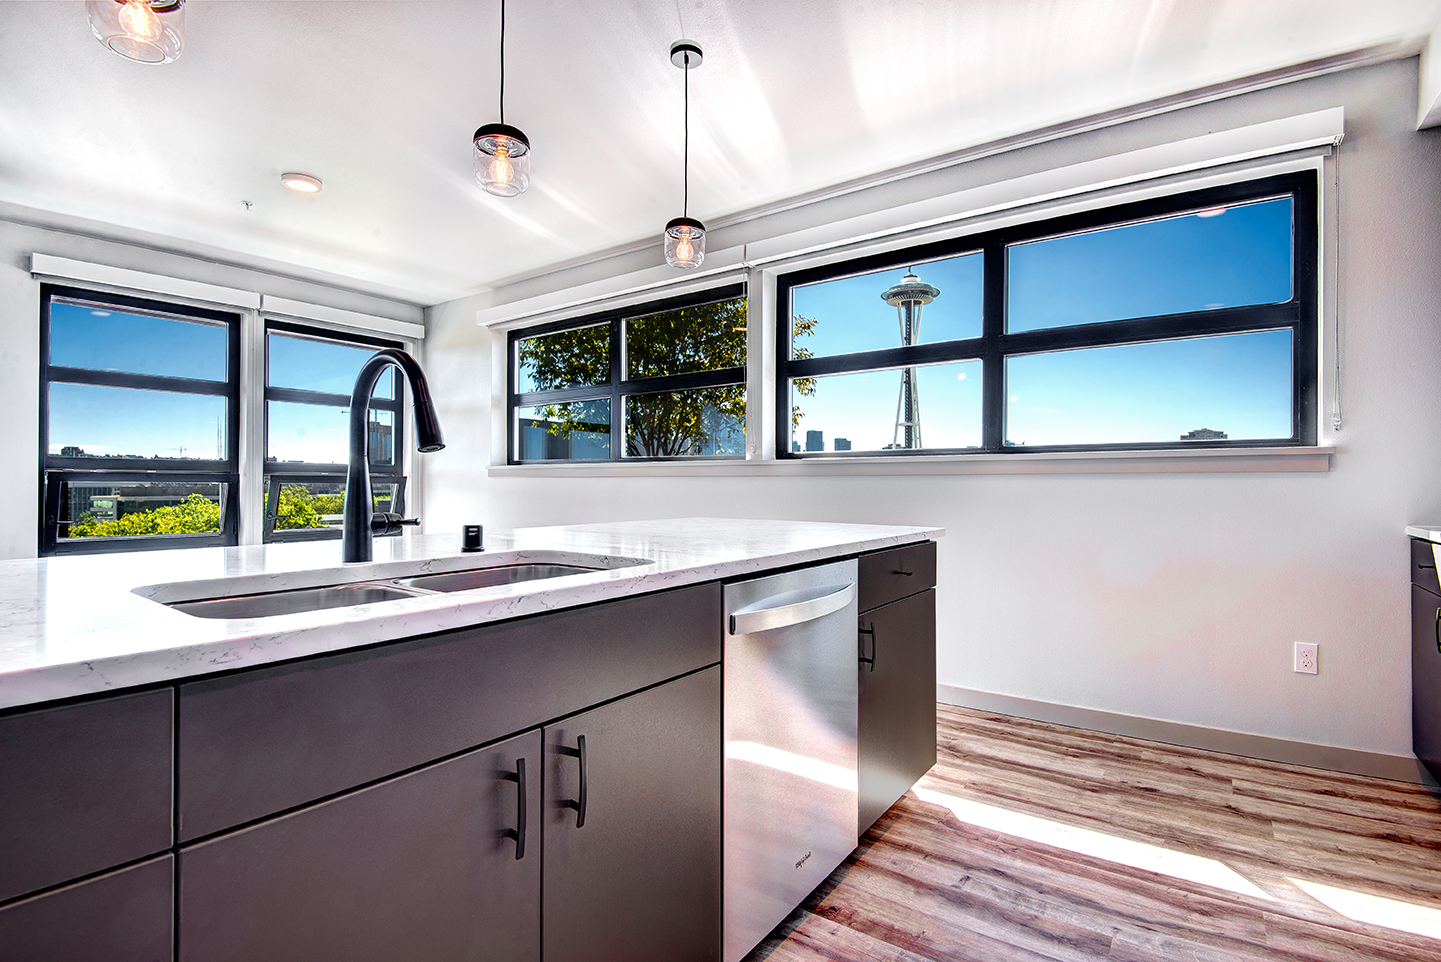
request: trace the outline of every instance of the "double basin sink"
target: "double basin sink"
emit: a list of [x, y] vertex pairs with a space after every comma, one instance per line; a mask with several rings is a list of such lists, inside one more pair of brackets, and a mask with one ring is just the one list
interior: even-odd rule
[[[365, 580], [300, 587], [286, 587], [263, 591], [243, 591], [248, 579], [226, 579], [177, 585], [158, 585], [136, 591], [187, 615], [211, 619], [253, 619], [326, 609], [364, 605], [584, 574], [651, 563], [645, 559], [557, 552], [531, 551], [520, 557], [497, 557], [487, 564], [442, 571], [427, 570], [398, 577], [373, 577]], [[434, 568], [434, 562], [426, 562], [424, 568]], [[471, 559], [451, 559], [466, 562]]]

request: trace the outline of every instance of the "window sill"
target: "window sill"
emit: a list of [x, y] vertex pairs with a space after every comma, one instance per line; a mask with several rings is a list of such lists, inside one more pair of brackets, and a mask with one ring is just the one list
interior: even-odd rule
[[606, 462], [578, 462], [490, 466], [487, 473], [492, 477], [809, 476], [924, 475], [983, 475], [1187, 473], [1281, 473], [1329, 471], [1335, 446], [1308, 447], [1210, 448], [1190, 450], [1035, 453], [995, 455], [943, 455], [901, 458], [888, 456], [832, 458]]

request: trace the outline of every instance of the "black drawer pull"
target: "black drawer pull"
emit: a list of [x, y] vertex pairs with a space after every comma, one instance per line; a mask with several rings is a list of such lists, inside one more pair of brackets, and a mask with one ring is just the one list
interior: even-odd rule
[[1418, 562], [1417, 567], [1419, 569], [1426, 569], [1435, 570], [1437, 566], [1433, 564], [1432, 565], [1420, 564]]
[[1441, 652], [1441, 608], [1437, 608], [1437, 612], [1435, 633], [1437, 642], [1438, 652]]
[[892, 573], [896, 575], [900, 575], [909, 577], [914, 575], [914, 571], [898, 570], [894, 570]]
[[577, 748], [560, 747], [559, 752], [565, 755], [579, 758], [579, 786], [578, 799], [573, 800], [569, 799], [561, 801], [562, 807], [577, 810], [576, 829], [584, 826], [586, 816], [587, 800], [586, 740], [584, 735], [578, 735], [577, 740]]
[[[859, 628], [857, 632], [861, 635], [871, 635], [871, 656], [868, 658], [863, 655], [864, 647], [862, 643], [861, 650], [862, 654], [859, 657], [859, 663], [869, 665], [869, 669], [872, 673], [875, 667], [876, 647], [876, 636], [873, 622], [869, 627]], [[1438, 613], [1438, 624], [1441, 624], [1441, 613]], [[1441, 627], [1437, 629], [1441, 632]], [[1437, 642], [1441, 645], [1441, 640]]]
[[524, 858], [525, 843], [527, 831], [527, 788], [525, 758], [519, 758], [516, 762], [516, 771], [512, 773], [506, 772], [504, 778], [518, 783], [517, 829], [506, 830], [505, 837], [516, 840], [516, 861]]

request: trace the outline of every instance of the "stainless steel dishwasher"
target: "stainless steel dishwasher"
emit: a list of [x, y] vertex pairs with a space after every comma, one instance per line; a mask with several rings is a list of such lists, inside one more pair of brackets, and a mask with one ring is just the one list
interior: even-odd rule
[[853, 851], [857, 843], [857, 562], [851, 559], [725, 586], [724, 703], [724, 891], [723, 962], [738, 962]]

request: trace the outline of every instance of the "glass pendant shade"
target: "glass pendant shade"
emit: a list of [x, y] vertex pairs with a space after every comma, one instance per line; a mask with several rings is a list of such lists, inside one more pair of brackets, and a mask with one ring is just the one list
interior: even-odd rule
[[172, 62], [181, 55], [184, 37], [184, 0], [87, 0], [87, 14], [93, 34], [112, 51], [133, 61], [158, 64]]
[[672, 267], [684, 269], [691, 269], [699, 267], [703, 261], [705, 253], [705, 227], [700, 221], [687, 217], [679, 217], [673, 219], [666, 224], [664, 250], [667, 263]]
[[516, 127], [494, 123], [482, 126], [474, 133], [473, 144], [474, 171], [477, 182], [489, 193], [503, 197], [516, 197], [527, 188], [530, 181], [531, 150], [529, 141], [525, 134]]

